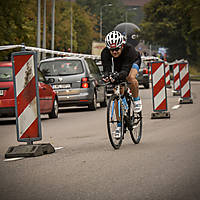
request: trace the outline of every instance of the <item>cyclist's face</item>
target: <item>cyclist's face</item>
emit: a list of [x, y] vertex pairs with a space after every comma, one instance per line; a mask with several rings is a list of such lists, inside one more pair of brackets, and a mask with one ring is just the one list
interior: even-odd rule
[[113, 57], [116, 58], [120, 56], [122, 52], [122, 46], [121, 48], [111, 49], [110, 52]]

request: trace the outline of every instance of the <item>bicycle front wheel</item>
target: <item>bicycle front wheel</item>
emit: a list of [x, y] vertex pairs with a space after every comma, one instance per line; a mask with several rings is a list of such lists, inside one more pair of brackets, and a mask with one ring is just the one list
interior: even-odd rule
[[131, 97], [129, 100], [129, 117], [131, 125], [129, 128], [130, 133], [132, 141], [136, 144], [138, 144], [140, 142], [142, 135], [142, 112], [137, 113], [135, 112], [134, 111], [134, 103]]
[[[112, 95], [109, 99], [107, 109], [107, 128], [110, 142], [114, 149], [119, 149], [122, 143], [123, 138], [124, 120], [122, 113], [120, 102], [117, 96], [116, 95]], [[116, 131], [118, 122], [119, 124], [120, 122], [122, 126], [120, 132], [120, 136], [118, 137], [116, 137]]]

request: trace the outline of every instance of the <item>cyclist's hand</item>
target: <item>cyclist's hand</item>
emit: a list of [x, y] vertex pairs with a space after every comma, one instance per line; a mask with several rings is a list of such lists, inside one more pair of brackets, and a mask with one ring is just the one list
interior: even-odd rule
[[110, 77], [110, 82], [113, 83], [115, 82], [115, 79], [112, 77]]
[[107, 83], [108, 81], [109, 83], [109, 77], [105, 77], [104, 76], [103, 81]]
[[107, 74], [103, 74], [105, 75], [102, 75], [102, 80], [107, 83], [108, 81], [109, 83], [109, 76]]
[[114, 82], [117, 83], [119, 82], [119, 73], [114, 73], [110, 78], [111, 82], [114, 83]]

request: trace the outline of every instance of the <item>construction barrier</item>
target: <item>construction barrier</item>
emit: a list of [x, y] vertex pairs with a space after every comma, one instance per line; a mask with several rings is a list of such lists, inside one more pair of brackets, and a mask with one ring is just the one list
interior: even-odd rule
[[179, 67], [178, 63], [174, 63], [173, 66], [173, 89], [172, 93], [173, 91], [173, 96], [180, 96], [180, 86], [179, 71]]
[[184, 104], [193, 103], [193, 101], [191, 95], [191, 87], [189, 75], [189, 67], [187, 62], [183, 62], [178, 64], [179, 68], [180, 84], [180, 96], [181, 96], [179, 100], [180, 105], [181, 104]]
[[170, 118], [170, 113], [166, 111], [168, 110], [167, 103], [167, 98], [165, 76], [165, 66], [164, 62], [157, 61], [159, 62], [151, 62], [151, 70], [152, 84], [153, 110], [154, 111], [151, 116], [152, 119], [159, 118]]
[[34, 52], [20, 52], [18, 53], [14, 53], [12, 57], [13, 69], [14, 84], [15, 98], [15, 108], [17, 128], [17, 137], [18, 141], [25, 142], [29, 142], [34, 141], [41, 140], [42, 137], [41, 132], [40, 111], [39, 102], [39, 92], [37, 78], [37, 68], [36, 61], [34, 55], [36, 56]]
[[165, 72], [166, 84], [166, 88], [171, 88], [170, 79], [170, 70], [169, 65], [166, 61], [165, 64]]
[[15, 108], [16, 119], [17, 139], [20, 142], [27, 142], [27, 145], [14, 146], [10, 147], [5, 155], [6, 158], [19, 157], [36, 156], [44, 154], [43, 149], [47, 153], [51, 153], [55, 152], [54, 148], [50, 144], [40, 145], [33, 145], [33, 141], [38, 141], [42, 139], [41, 128], [40, 110], [39, 93], [37, 71], [36, 53], [29, 51], [24, 51], [20, 52], [12, 53], [13, 76], [14, 84]]

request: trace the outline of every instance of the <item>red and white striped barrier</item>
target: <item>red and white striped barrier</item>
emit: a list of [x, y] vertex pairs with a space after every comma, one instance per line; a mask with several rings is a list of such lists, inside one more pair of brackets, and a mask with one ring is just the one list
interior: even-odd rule
[[173, 64], [173, 96], [181, 95], [180, 94], [180, 86], [179, 71], [179, 67], [178, 63], [174, 63], [176, 64]]
[[191, 97], [191, 88], [189, 76], [189, 70], [188, 63], [186, 62], [182, 63], [177, 64], [179, 65], [180, 86], [180, 90], [181, 96], [179, 102], [180, 104], [187, 103], [193, 103], [193, 101]]
[[152, 62], [151, 64], [151, 68], [152, 86], [153, 106], [153, 109], [154, 113], [152, 113], [151, 118], [169, 118], [170, 116], [169, 112], [166, 112], [168, 108], [167, 107], [167, 95], [166, 91], [165, 72], [165, 66], [164, 62]]
[[148, 69], [148, 74], [149, 72], [148, 76], [149, 74], [149, 79], [151, 82], [151, 63], [149, 62], [147, 63]]
[[42, 139], [41, 128], [40, 111], [38, 82], [37, 71], [36, 53], [34, 52], [23, 51], [21, 52], [12, 53], [13, 78], [14, 84], [15, 108], [16, 119], [17, 137], [18, 142], [27, 142], [27, 145], [12, 146], [8, 148], [8, 150], [5, 155], [5, 158], [27, 157], [31, 157], [40, 156], [46, 154], [53, 153], [56, 151], [50, 143], [40, 144], [33, 144], [33, 141], [38, 141]]
[[17, 132], [17, 140], [23, 142], [27, 142], [31, 143], [33, 141], [41, 140], [41, 126], [40, 117], [39, 98], [39, 94], [37, 80], [37, 69], [35, 60], [37, 55], [33, 52], [19, 52], [17, 53], [13, 53], [12, 57], [13, 67], [14, 86], [15, 96], [15, 105]]
[[166, 86], [167, 88], [171, 88], [170, 79], [170, 71], [169, 64], [167, 63], [165, 63], [165, 74], [166, 82]]

